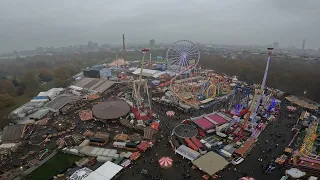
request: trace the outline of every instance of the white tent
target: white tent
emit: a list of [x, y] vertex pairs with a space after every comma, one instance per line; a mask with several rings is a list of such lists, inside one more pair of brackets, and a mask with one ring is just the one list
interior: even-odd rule
[[[156, 70], [146, 69], [142, 69], [142, 76], [144, 76], [151, 77], [160, 72], [161, 71]], [[141, 73], [141, 68], [137, 68], [134, 72], [132, 72], [133, 74], [138, 75]]]
[[83, 180], [110, 180], [120, 172], [123, 168], [123, 167], [113, 163], [109, 161], [108, 161], [94, 171], [88, 176]]
[[84, 178], [89, 176], [90, 173], [92, 173], [92, 170], [88, 168], [84, 167], [84, 168], [78, 170], [73, 173], [69, 178], [71, 180], [80, 180], [84, 179]]
[[285, 173], [293, 178], [300, 178], [306, 175], [306, 173], [305, 172], [298, 170], [300, 169], [295, 168], [291, 168], [291, 169], [285, 171]]

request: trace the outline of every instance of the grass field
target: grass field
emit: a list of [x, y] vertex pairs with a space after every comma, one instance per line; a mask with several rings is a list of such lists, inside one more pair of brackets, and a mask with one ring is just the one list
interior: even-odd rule
[[23, 96], [17, 96], [19, 97], [15, 97], [15, 104], [11, 106], [4, 108], [0, 110], [0, 117], [8, 115], [9, 113], [22, 105], [27, 102], [31, 100], [31, 97]]
[[46, 180], [50, 179], [54, 176], [60, 173], [62, 173], [75, 163], [73, 162], [80, 160], [81, 158], [82, 157], [63, 153], [62, 153], [60, 152], [57, 154], [45, 163], [30, 174], [26, 177], [25, 176], [25, 180]]
[[16, 109], [22, 105], [26, 103], [31, 100], [31, 97], [23, 96], [17, 96], [19, 97], [15, 97], [15, 104], [11, 106], [4, 108], [0, 109], [0, 124], [0, 128], [2, 128], [7, 125], [9, 124], [8, 119], [1, 119], [1, 117], [3, 117], [9, 115], [9, 113]]

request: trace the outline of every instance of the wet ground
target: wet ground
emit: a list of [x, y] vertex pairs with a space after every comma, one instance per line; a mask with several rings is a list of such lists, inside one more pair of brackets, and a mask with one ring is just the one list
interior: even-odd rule
[[[184, 175], [189, 173], [191, 180], [201, 179], [204, 173], [199, 170], [191, 169], [191, 163], [187, 160], [183, 160], [181, 156], [175, 154], [168, 142], [167, 136], [175, 125], [185, 118], [190, 117], [190, 114], [181, 113], [176, 111], [178, 118], [180, 115], [180, 120], [173, 118], [169, 118], [164, 114], [166, 110], [172, 110], [156, 104], [153, 108], [156, 113], [160, 114], [160, 118], [162, 126], [161, 129], [161, 141], [147, 153], [143, 155], [143, 157], [139, 159], [133, 167], [125, 170], [123, 174], [118, 178], [121, 180], [126, 180], [130, 179], [139, 180], [147, 179], [149, 180], [159, 178], [166, 180], [173, 180], [187, 179]], [[236, 180], [245, 175], [251, 176], [259, 180], [276, 180], [281, 178], [284, 174], [284, 169], [278, 166], [271, 174], [264, 174], [262, 170], [262, 166], [266, 165], [273, 161], [282, 154], [284, 149], [289, 143], [293, 136], [291, 129], [299, 116], [298, 113], [293, 114], [293, 118], [287, 118], [285, 109], [286, 105], [283, 104], [281, 112], [276, 121], [269, 124], [266, 129], [262, 132], [256, 145], [251, 152], [241, 164], [236, 166], [230, 164], [229, 166], [217, 174], [222, 176], [216, 179]], [[174, 164], [171, 168], [165, 169], [160, 168], [157, 161], [161, 156], [169, 156], [174, 160]], [[212, 107], [207, 110], [200, 110], [191, 115], [199, 115], [205, 112], [207, 113], [212, 112], [212, 109], [217, 109], [217, 107]], [[148, 176], [143, 175], [140, 173], [143, 168], [149, 171]], [[282, 134], [283, 137], [277, 138], [276, 134]], [[158, 109], [163, 109], [163, 112], [157, 113]], [[263, 159], [263, 162], [258, 161], [259, 157]], [[272, 152], [266, 152], [269, 147]]]

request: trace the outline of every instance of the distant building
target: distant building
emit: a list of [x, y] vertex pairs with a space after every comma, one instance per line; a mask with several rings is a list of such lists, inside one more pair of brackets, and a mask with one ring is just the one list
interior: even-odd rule
[[305, 48], [305, 40], [304, 38], [302, 46], [302, 50], [306, 49]]
[[104, 44], [100, 46], [102, 47], [101, 48], [105, 50], [110, 48], [110, 45], [108, 44]]
[[40, 54], [38, 53], [44, 53], [45, 52], [45, 48], [43, 47], [36, 47], [36, 53]]
[[94, 43], [93, 46], [93, 50], [96, 51], [99, 49], [99, 44], [98, 43]]
[[279, 43], [277, 42], [273, 42], [273, 46], [271, 47], [276, 48], [280, 47], [279, 46]]
[[88, 41], [88, 49], [90, 50], [94, 50], [94, 42], [92, 41]]
[[150, 46], [153, 47], [155, 46], [155, 40], [153, 39], [149, 41]]
[[90, 68], [83, 70], [83, 73], [84, 77], [95, 78], [100, 78], [100, 70], [104, 68], [101, 67], [94, 67]]

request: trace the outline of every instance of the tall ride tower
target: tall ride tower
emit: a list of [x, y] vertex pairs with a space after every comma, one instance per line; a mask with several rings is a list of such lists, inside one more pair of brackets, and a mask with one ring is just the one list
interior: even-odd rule
[[126, 66], [126, 54], [125, 41], [125, 37], [124, 33], [122, 37], [123, 41], [123, 48], [122, 52], [123, 50], [122, 54], [123, 52], [123, 58]]
[[252, 106], [254, 107], [254, 111], [252, 112], [253, 114], [253, 121], [254, 121], [256, 114], [257, 116], [257, 111], [259, 106], [262, 99], [262, 97], [264, 93], [267, 77], [269, 66], [272, 53], [273, 55], [273, 51], [274, 49], [272, 48], [268, 48], [268, 58], [266, 66], [264, 75], [260, 90], [256, 90], [255, 96], [259, 96], [258, 97], [257, 99], [253, 99], [252, 102], [252, 103], [256, 103]]
[[[144, 107], [148, 106], [148, 107], [151, 113], [151, 105], [149, 93], [148, 88], [148, 82], [146, 79], [142, 79], [143, 67], [144, 67], [145, 55], [149, 50], [150, 49], [142, 49], [143, 57], [142, 59], [140, 71], [139, 78], [138, 80], [133, 81], [133, 91], [132, 95], [136, 102], [136, 106], [138, 110], [139, 114], [142, 107]], [[141, 86], [144, 87], [144, 93], [141, 93]], [[147, 96], [142, 96], [145, 95]]]

